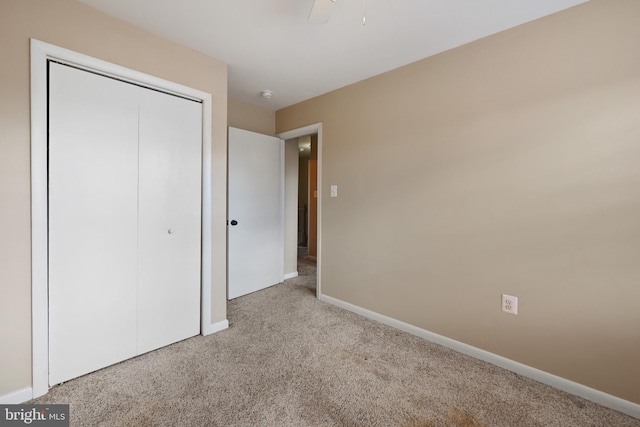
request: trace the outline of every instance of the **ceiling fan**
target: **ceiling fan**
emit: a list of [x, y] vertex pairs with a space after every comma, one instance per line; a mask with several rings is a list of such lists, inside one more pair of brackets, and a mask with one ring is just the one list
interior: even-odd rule
[[[333, 8], [336, 0], [315, 0], [312, 7], [308, 18], [308, 22], [312, 24], [326, 24], [329, 20]], [[362, 22], [363, 26], [366, 25], [366, 0], [363, 0], [363, 17]]]
[[335, 0], [314, 0], [314, 2], [308, 17], [308, 23], [313, 24], [326, 24], [331, 16], [331, 13], [335, 3]]

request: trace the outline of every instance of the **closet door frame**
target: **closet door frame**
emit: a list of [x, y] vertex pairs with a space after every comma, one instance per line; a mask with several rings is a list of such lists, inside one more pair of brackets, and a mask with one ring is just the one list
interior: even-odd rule
[[48, 85], [47, 64], [49, 59], [153, 89], [202, 102], [202, 210], [201, 236], [202, 240], [201, 253], [201, 334], [206, 335], [216, 331], [215, 325], [210, 325], [211, 313], [211, 255], [212, 251], [211, 230], [212, 196], [211, 188], [212, 138], [211, 132], [212, 118], [212, 95], [208, 93], [149, 75], [37, 40], [31, 38], [31, 192], [32, 296], [32, 392], [34, 398], [45, 394], [49, 391], [48, 312], [48, 191], [47, 144], [48, 124], [47, 120], [48, 98], [47, 89]]

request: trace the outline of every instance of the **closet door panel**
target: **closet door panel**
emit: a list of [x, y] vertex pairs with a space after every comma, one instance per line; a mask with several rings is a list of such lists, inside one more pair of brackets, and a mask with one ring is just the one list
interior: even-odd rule
[[146, 352], [200, 333], [201, 181], [201, 129], [202, 113], [201, 104], [181, 98], [141, 88], [140, 92], [139, 149], [140, 156], [139, 165], [139, 291], [138, 308], [139, 352]]
[[87, 373], [134, 356], [136, 351], [137, 247], [137, 229], [138, 121], [137, 88], [114, 80], [51, 62], [50, 66], [49, 121], [49, 279], [50, 384], [55, 384]]

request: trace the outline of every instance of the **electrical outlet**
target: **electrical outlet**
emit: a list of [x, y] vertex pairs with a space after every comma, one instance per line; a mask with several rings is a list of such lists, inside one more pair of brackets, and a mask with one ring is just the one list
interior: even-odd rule
[[517, 315], [518, 311], [518, 299], [517, 297], [505, 294], [502, 294], [502, 311], [508, 313], [512, 314]]

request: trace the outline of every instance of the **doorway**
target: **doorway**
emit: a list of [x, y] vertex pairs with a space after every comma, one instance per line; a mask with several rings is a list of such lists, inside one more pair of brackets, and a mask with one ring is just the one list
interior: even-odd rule
[[297, 139], [298, 143], [299, 166], [298, 177], [298, 252], [300, 256], [315, 262], [317, 255], [317, 134], [303, 136]]
[[[316, 297], [321, 297], [321, 261], [322, 257], [321, 246], [321, 234], [322, 223], [321, 219], [322, 191], [322, 123], [315, 124], [296, 129], [278, 134], [279, 138], [286, 140], [296, 139], [306, 141], [305, 137], [309, 137], [310, 141], [309, 152], [309, 159], [311, 155], [311, 148], [315, 151], [314, 155], [315, 159], [314, 171], [307, 172], [309, 177], [308, 182], [315, 178], [315, 190], [308, 191], [307, 200], [307, 208], [310, 212], [311, 207], [315, 208], [315, 215], [309, 214], [307, 217], [308, 230], [306, 239], [307, 247], [312, 254], [311, 248], [315, 249], [316, 275]], [[311, 230], [315, 230], [315, 236], [311, 236]], [[300, 240], [298, 240], [300, 249], [304, 250], [305, 246], [300, 247]], [[315, 219], [315, 224], [311, 224], [311, 219]], [[311, 238], [315, 237], [315, 244]], [[304, 159], [301, 157], [300, 165]], [[313, 206], [310, 205], [313, 200]]]

